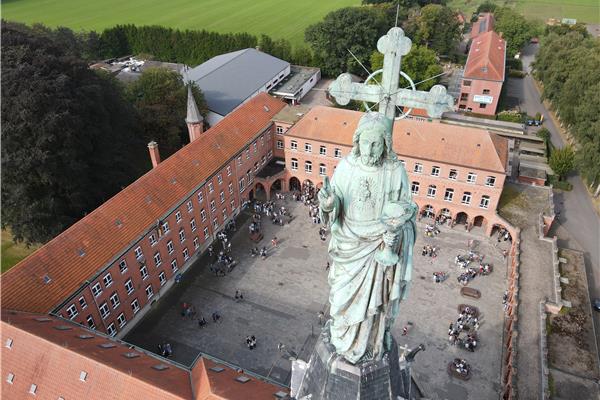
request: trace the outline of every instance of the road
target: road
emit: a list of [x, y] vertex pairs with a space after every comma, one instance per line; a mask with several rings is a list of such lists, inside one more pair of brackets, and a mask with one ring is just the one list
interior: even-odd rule
[[[560, 213], [559, 220], [554, 225], [550, 233], [557, 236], [559, 247], [570, 248], [584, 252], [591, 299], [600, 298], [600, 219], [595, 211], [585, 186], [579, 175], [571, 174], [567, 180], [574, 186], [571, 192], [555, 191], [555, 198], [556, 211]], [[538, 112], [544, 116], [544, 126], [550, 131], [552, 144], [559, 148], [564, 146], [564, 141], [552, 119], [549, 112], [540, 100], [540, 94], [535, 85], [531, 76], [527, 75], [524, 79], [516, 79], [510, 78], [510, 87], [513, 96], [519, 96], [521, 109], [530, 115], [534, 115]], [[531, 65], [539, 46], [529, 44], [522, 52], [523, 69], [531, 73]], [[594, 319], [597, 342], [600, 348], [600, 313], [594, 313]]]

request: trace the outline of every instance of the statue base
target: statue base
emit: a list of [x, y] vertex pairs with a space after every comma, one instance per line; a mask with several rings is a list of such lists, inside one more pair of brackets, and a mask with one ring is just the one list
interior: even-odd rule
[[419, 398], [418, 391], [412, 381], [409, 366], [403, 361], [401, 366], [395, 339], [391, 351], [384, 354], [380, 360], [367, 361], [351, 364], [342, 357], [335, 353], [334, 347], [321, 336], [318, 341], [311, 355], [308, 363], [301, 360], [292, 361], [291, 397], [298, 400], [355, 400], [391, 400], [406, 399], [411, 400]]

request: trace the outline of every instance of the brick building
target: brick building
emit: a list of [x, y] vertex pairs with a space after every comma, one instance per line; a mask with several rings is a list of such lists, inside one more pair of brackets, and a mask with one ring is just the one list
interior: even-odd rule
[[478, 35], [472, 41], [464, 71], [458, 105], [458, 110], [487, 115], [495, 115], [505, 76], [506, 50], [506, 43], [495, 31], [488, 31]]
[[[508, 160], [508, 145], [507, 140], [485, 130], [451, 125], [423, 119], [405, 119], [394, 122], [394, 149], [407, 169], [414, 201], [418, 204], [422, 215], [443, 215], [454, 219], [457, 223], [483, 227], [489, 235], [496, 223], [501, 224], [495, 211], [503, 188]], [[315, 107], [285, 133], [285, 155], [287, 172], [286, 177], [291, 188], [298, 187], [307, 180], [318, 186], [322, 184], [323, 177], [332, 175], [339, 160], [351, 151], [353, 131], [363, 113], [327, 107]]]

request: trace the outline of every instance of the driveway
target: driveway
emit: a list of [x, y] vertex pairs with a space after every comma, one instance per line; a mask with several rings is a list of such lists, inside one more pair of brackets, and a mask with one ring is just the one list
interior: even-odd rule
[[[595, 211], [585, 185], [577, 174], [571, 174], [567, 180], [574, 186], [571, 192], [555, 191], [555, 199], [556, 211], [559, 215], [558, 221], [554, 224], [550, 234], [558, 237], [558, 247], [570, 248], [584, 252], [590, 295], [593, 299], [600, 297], [600, 219]], [[515, 93], [520, 93], [520, 107], [530, 115], [534, 115], [539, 111], [544, 117], [544, 126], [550, 131], [552, 144], [560, 149], [565, 144], [549, 112], [540, 100], [540, 94], [529, 74], [523, 79], [512, 79], [509, 84], [514, 86]], [[531, 65], [539, 46], [531, 44], [524, 48], [522, 55], [523, 67], [525, 71], [531, 72]], [[600, 320], [598, 313], [594, 313], [594, 319], [597, 340], [600, 348]]]

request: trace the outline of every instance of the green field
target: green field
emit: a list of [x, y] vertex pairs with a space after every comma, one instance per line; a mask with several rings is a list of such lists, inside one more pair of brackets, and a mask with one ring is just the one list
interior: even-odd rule
[[[511, 7], [522, 13], [526, 18], [545, 20], [549, 18], [573, 18], [580, 22], [596, 24], [600, 23], [600, 0], [514, 0], [500, 1], [492, 0], [495, 4]], [[468, 18], [484, 0], [449, 0], [448, 5], [463, 11]]]
[[1, 272], [4, 272], [36, 250], [40, 246], [31, 246], [28, 248], [22, 244], [15, 244], [12, 240], [12, 236], [9, 230], [1, 230], [1, 237]]
[[271, 0], [170, 0], [95, 0], [91, 1], [73, 0], [2, 0], [1, 8], [2, 18], [28, 23], [41, 22], [52, 27], [64, 26], [77, 30], [99, 30], [119, 24], [132, 23], [138, 25], [149, 25], [156, 24], [175, 28], [216, 31], [221, 33], [238, 32], [247, 32], [257, 35], [265, 33], [275, 38], [286, 38], [294, 45], [303, 43], [305, 27], [319, 21], [329, 12], [343, 7], [361, 4], [359, 0], [297, 0], [293, 1]]

